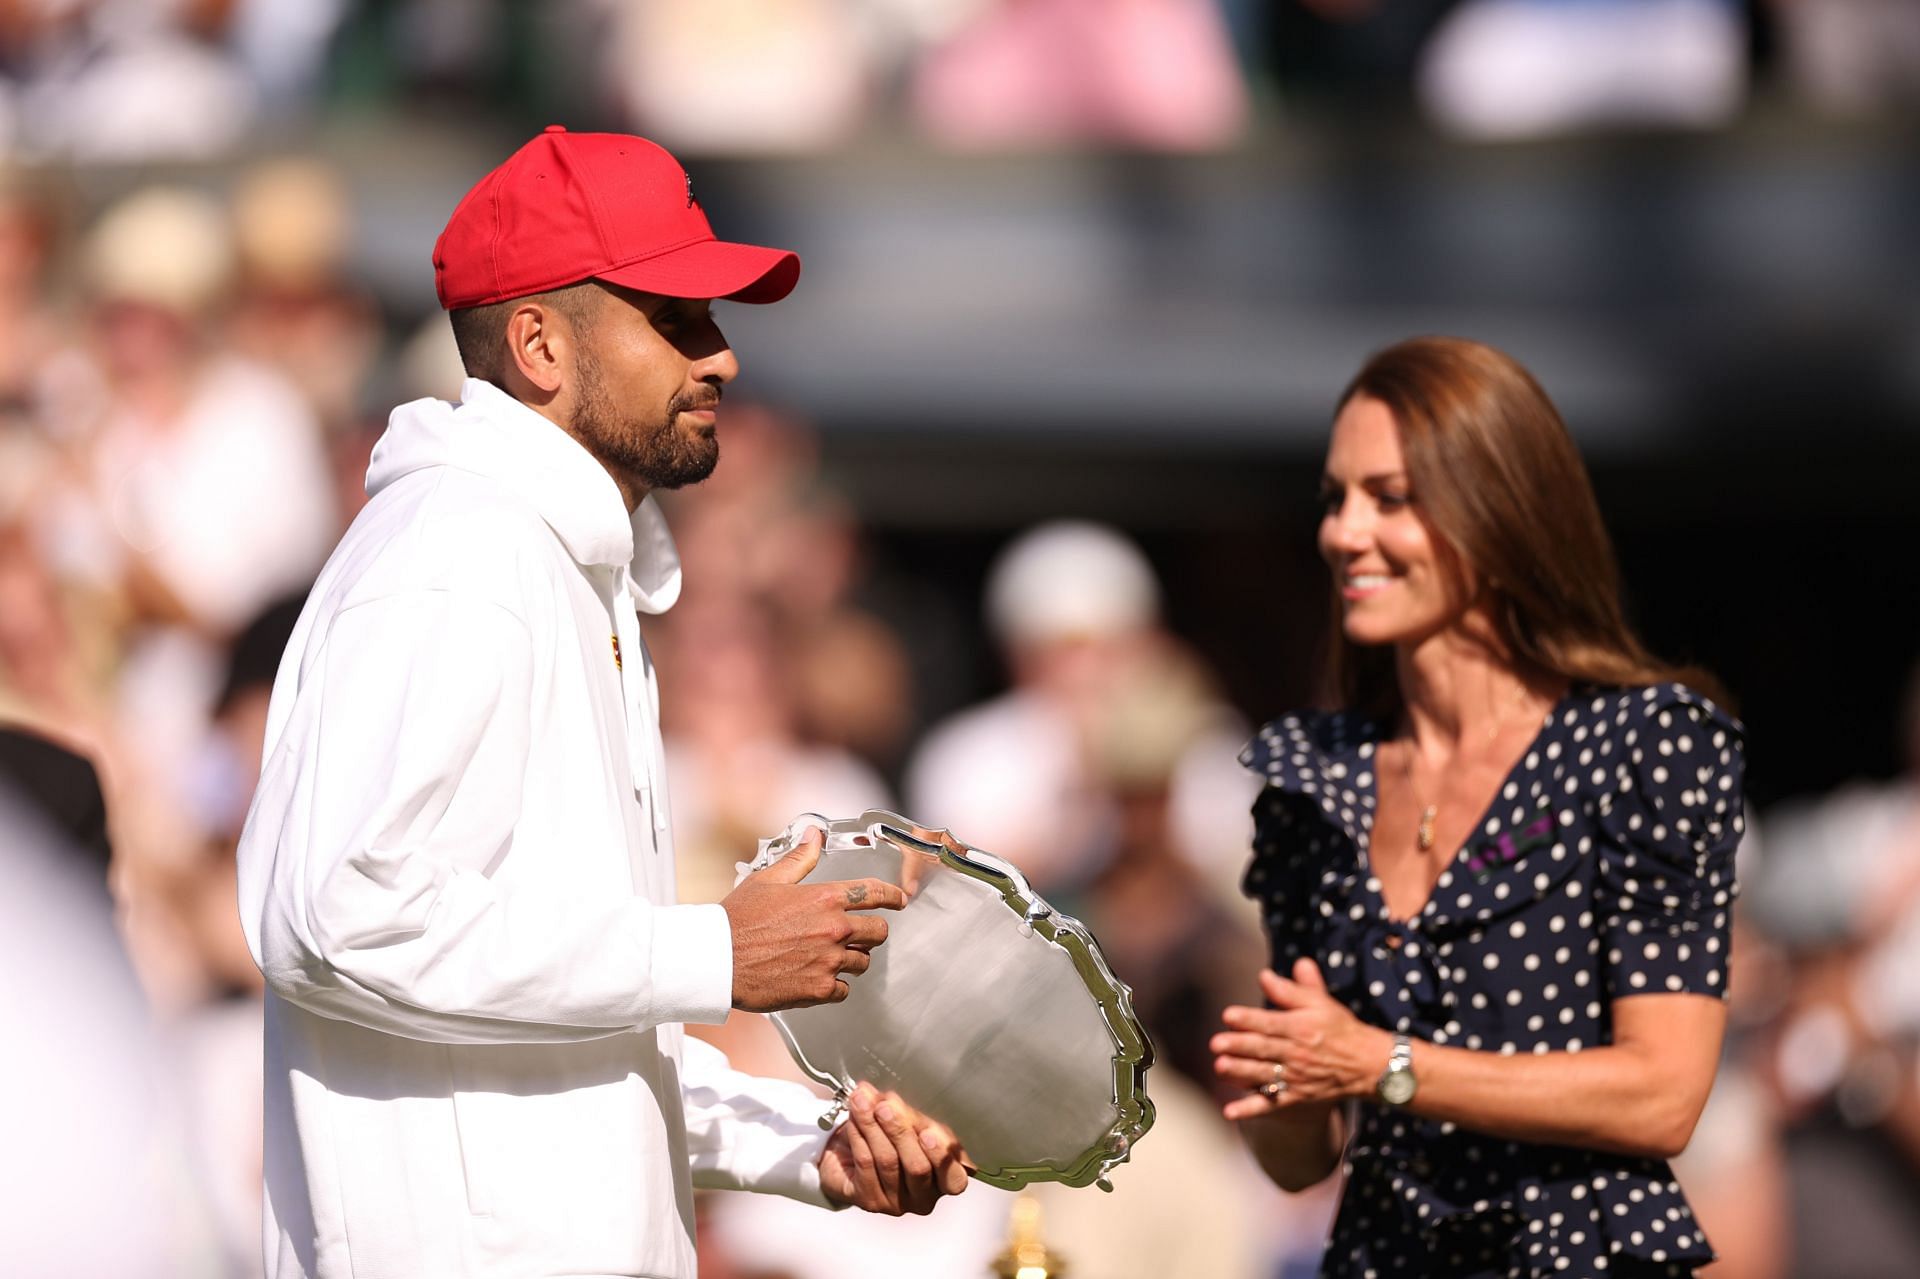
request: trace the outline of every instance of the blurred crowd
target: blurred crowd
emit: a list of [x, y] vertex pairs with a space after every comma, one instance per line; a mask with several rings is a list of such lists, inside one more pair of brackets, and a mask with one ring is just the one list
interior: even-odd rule
[[[1768, 83], [1835, 114], [1884, 112], [1920, 98], [1920, 6], [1900, 0], [893, 0], [551, 0], [0, 0], [0, 269], [0, 1011], [29, 1032], [0, 1049], [9, 1131], [0, 1188], [17, 1205], [39, 1184], [49, 1272], [245, 1276], [258, 1272], [260, 984], [235, 918], [233, 849], [258, 770], [267, 694], [306, 584], [361, 502], [365, 458], [393, 403], [457, 393], [461, 374], [442, 318], [392, 317], [353, 274], [354, 210], [339, 176], [314, 160], [282, 157], [90, 200], [59, 176], [70, 163], [204, 160], [327, 113], [482, 100], [518, 119], [572, 107], [707, 154], [827, 146], [895, 117], [953, 147], [1103, 144], [1179, 150], [1231, 144], [1260, 111], [1394, 94], [1467, 136], [1520, 136], [1600, 125], [1709, 125], [1731, 117]], [[1253, 784], [1233, 763], [1252, 721], [1285, 708], [1231, 706], [1207, 660], [1168, 615], [1158, 568], [1122, 530], [1074, 521], [1006, 531], [980, 594], [895, 560], [834, 484], [811, 428], [776, 407], [728, 401], [715, 479], [668, 502], [689, 585], [678, 607], [647, 625], [660, 670], [683, 896], [717, 900], [755, 844], [802, 812], [892, 807], [1016, 861], [1053, 902], [1091, 924], [1153, 1034], [1158, 1126], [1106, 1195], [1042, 1187], [1043, 1235], [1087, 1277], [1311, 1274], [1335, 1188], [1289, 1199], [1268, 1188], [1218, 1117], [1205, 1042], [1224, 1004], [1251, 999], [1264, 945], [1239, 890]], [[1722, 1258], [1718, 1279], [1866, 1279], [1920, 1271], [1920, 683], [1903, 703], [1912, 772], [1762, 813], [1747, 847], [1728, 1063], [1682, 1174]], [[926, 1221], [852, 1220], [746, 1196], [710, 1196], [701, 1230], [708, 1279], [801, 1279], [846, 1273], [978, 1276], [1003, 1244], [1012, 1198], [979, 1185]], [[715, 1035], [748, 1069], [793, 1073], [766, 1022], [740, 1015]], [[113, 1232], [76, 1228], [47, 1189], [83, 1175]], [[995, 692], [978, 698], [981, 654], [1002, 673]]]
[[695, 6], [666, 0], [8, 0], [0, 6], [0, 148], [85, 161], [185, 160], [225, 155], [260, 127], [299, 128], [328, 115], [446, 107], [502, 114], [523, 127], [558, 117], [636, 129], [683, 153], [759, 153], [830, 146], [862, 133], [903, 126], [942, 146], [981, 148], [1093, 144], [1182, 151], [1230, 145], [1263, 113], [1282, 115], [1332, 101], [1346, 111], [1409, 102], [1444, 130], [1474, 138], [1530, 137], [1608, 127], [1711, 127], [1735, 119], [1752, 100], [1783, 96], [1819, 113], [1858, 118], [1909, 109], [1920, 96], [1920, 14], [1908, 0], [704, 0]]
[[[192, 1175], [168, 1181], [183, 1211], [167, 1214], [205, 1274], [258, 1266], [260, 982], [237, 927], [233, 850], [257, 777], [268, 690], [303, 591], [355, 507], [367, 449], [356, 402], [383, 337], [378, 313], [337, 270], [348, 232], [345, 204], [333, 175], [310, 163], [284, 160], [244, 173], [224, 197], [181, 186], [144, 186], [83, 220], [59, 187], [16, 173], [0, 189], [0, 283], [7, 336], [0, 378], [0, 724], [59, 743], [94, 764], [109, 817], [95, 871], [111, 889], [132, 967], [155, 1017], [155, 1058], [175, 1066], [179, 1161]], [[15, 779], [31, 798], [67, 792], [30, 767]]]

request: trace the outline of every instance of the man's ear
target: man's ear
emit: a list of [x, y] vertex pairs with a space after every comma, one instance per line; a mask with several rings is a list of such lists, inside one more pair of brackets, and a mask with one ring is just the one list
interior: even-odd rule
[[508, 371], [529, 383], [531, 388], [549, 397], [560, 391], [573, 356], [573, 332], [565, 317], [558, 309], [530, 299], [516, 307], [507, 320], [505, 328], [506, 360]]

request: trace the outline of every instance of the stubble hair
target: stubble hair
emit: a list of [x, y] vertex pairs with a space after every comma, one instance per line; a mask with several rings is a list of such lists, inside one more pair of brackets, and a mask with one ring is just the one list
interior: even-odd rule
[[718, 398], [676, 393], [658, 416], [649, 416], [644, 408], [617, 405], [607, 388], [591, 326], [576, 324], [575, 357], [576, 397], [569, 432], [608, 466], [618, 469], [651, 490], [674, 490], [707, 479], [718, 464], [718, 439], [710, 433], [681, 434], [676, 426], [680, 413], [712, 405]]

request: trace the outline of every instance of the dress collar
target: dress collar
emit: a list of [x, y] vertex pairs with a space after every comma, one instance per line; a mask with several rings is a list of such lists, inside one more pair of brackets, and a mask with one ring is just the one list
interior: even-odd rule
[[[1386, 731], [1377, 720], [1354, 711], [1294, 713], [1266, 724], [1242, 752], [1240, 762], [1349, 839], [1351, 848], [1326, 869], [1342, 882], [1345, 894], [1363, 901], [1362, 915], [1374, 925], [1396, 929], [1410, 927], [1439, 936], [1458, 926], [1481, 925], [1509, 913], [1564, 879], [1576, 863], [1558, 839], [1550, 816], [1555, 798], [1563, 796], [1572, 754], [1554, 746], [1581, 716], [1580, 701], [1590, 690], [1578, 687], [1557, 703], [1464, 844], [1442, 870], [1423, 908], [1409, 921], [1393, 920], [1368, 865], [1377, 790], [1374, 761]], [[1584, 794], [1573, 805], [1589, 802]]]
[[1373, 769], [1375, 753], [1384, 733], [1376, 720], [1354, 711], [1319, 712], [1307, 711], [1286, 715], [1263, 726], [1240, 754], [1239, 762], [1278, 790], [1305, 798], [1327, 822], [1343, 830], [1357, 849], [1364, 849], [1373, 823], [1376, 790]]

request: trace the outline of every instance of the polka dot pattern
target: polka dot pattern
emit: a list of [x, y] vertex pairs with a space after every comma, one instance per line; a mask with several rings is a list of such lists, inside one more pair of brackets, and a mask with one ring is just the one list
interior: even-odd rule
[[[1575, 689], [1555, 706], [1416, 916], [1393, 919], [1366, 861], [1377, 796], [1372, 765], [1382, 726], [1353, 712], [1292, 714], [1264, 726], [1241, 759], [1269, 783], [1255, 804], [1254, 856], [1243, 886], [1261, 905], [1277, 971], [1314, 957], [1334, 994], [1365, 1021], [1431, 1042], [1508, 1055], [1577, 1051], [1611, 1042], [1613, 1001], [1638, 995], [1684, 992], [1724, 998], [1734, 855], [1742, 833], [1742, 728], [1722, 710], [1685, 685]], [[1663, 1161], [1494, 1139], [1378, 1106], [1364, 1105], [1348, 1155], [1347, 1183], [1324, 1275], [1688, 1275], [1714, 1255]]]

